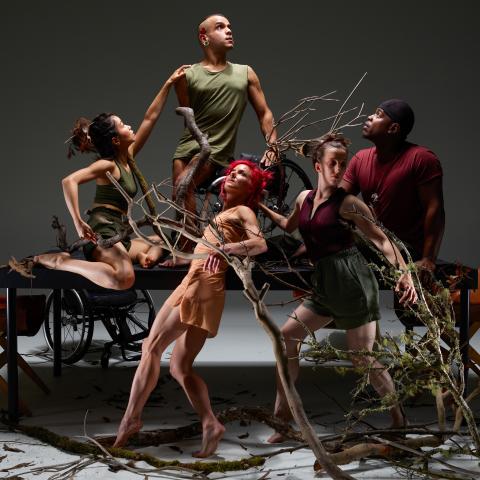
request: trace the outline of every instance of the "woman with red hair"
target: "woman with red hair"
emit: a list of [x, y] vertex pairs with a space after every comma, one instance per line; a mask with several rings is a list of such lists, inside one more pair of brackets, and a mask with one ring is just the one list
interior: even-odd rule
[[[212, 411], [206, 384], [193, 370], [193, 363], [208, 337], [214, 337], [217, 333], [224, 305], [225, 291], [225, 275], [228, 265], [223, 256], [199, 241], [193, 253], [204, 255], [192, 261], [187, 275], [163, 305], [156, 317], [148, 338], [143, 343], [142, 356], [133, 381], [128, 405], [118, 431], [114, 447], [125, 445], [129, 437], [141, 429], [141, 413], [151, 392], [155, 387], [159, 378], [161, 357], [166, 348], [175, 340], [175, 344], [170, 360], [170, 372], [183, 388], [192, 406], [200, 416], [203, 433], [201, 449], [194, 456], [204, 458], [213, 454], [225, 430]], [[223, 209], [206, 228], [203, 235], [203, 240], [220, 248], [226, 254], [253, 256], [265, 252], [267, 247], [254, 212], [270, 175], [248, 160], [238, 160], [231, 164], [222, 186]]]

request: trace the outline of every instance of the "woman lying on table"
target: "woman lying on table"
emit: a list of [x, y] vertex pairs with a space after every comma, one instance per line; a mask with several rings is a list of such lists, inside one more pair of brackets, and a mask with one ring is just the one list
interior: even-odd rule
[[[311, 278], [312, 294], [292, 314], [282, 328], [289, 364], [290, 375], [296, 380], [299, 372], [299, 348], [307, 334], [305, 326], [312, 332], [326, 326], [334, 319], [337, 327], [345, 329], [348, 349], [355, 351], [372, 351], [375, 339], [377, 322], [380, 318], [378, 286], [375, 277], [354, 244], [352, 231], [347, 223], [359, 229], [383, 253], [390, 263], [403, 270], [395, 289], [401, 296], [400, 301], [404, 304], [414, 303], [417, 297], [413, 282], [400, 253], [378, 226], [371, 221], [372, 216], [367, 206], [358, 198], [348, 194], [338, 186], [346, 169], [348, 151], [346, 138], [338, 134], [327, 134], [319, 143], [312, 155], [313, 164], [318, 176], [317, 189], [300, 193], [296, 201], [295, 209], [288, 218], [274, 212], [262, 204], [258, 205], [271, 219], [287, 232], [292, 232], [298, 227], [303, 238], [309, 258], [316, 266]], [[362, 355], [350, 355], [354, 366], [369, 367], [369, 381], [381, 397], [395, 393], [395, 387], [389, 374], [375, 358]], [[293, 418], [277, 374], [277, 393], [275, 407], [275, 416], [287, 421]], [[405, 425], [405, 419], [400, 405], [396, 403], [391, 407], [392, 427], [401, 427]], [[283, 435], [276, 433], [269, 438], [270, 443], [283, 442]]]

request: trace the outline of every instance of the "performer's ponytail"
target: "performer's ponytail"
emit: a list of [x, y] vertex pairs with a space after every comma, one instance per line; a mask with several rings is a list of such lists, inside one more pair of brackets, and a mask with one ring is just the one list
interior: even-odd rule
[[102, 113], [91, 121], [84, 117], [80, 117], [76, 122], [72, 131], [72, 136], [68, 139], [69, 147], [67, 156], [69, 158], [77, 152], [83, 153], [96, 152], [100, 158], [113, 159], [116, 154], [112, 139], [118, 135], [112, 113]]

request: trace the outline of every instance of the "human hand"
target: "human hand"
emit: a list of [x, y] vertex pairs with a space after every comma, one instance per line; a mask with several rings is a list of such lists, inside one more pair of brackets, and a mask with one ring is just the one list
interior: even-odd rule
[[402, 293], [399, 300], [401, 304], [406, 306], [417, 302], [418, 298], [413, 282], [410, 272], [404, 272], [399, 278], [396, 285], [395, 292], [399, 294]]
[[79, 218], [78, 222], [75, 223], [75, 227], [77, 231], [78, 235], [81, 239], [86, 239], [91, 241], [96, 244], [97, 242], [97, 238], [96, 234], [92, 229], [86, 222]]
[[419, 280], [420, 280], [420, 284], [424, 287], [431, 286], [435, 279], [434, 274], [436, 266], [434, 262], [430, 258], [424, 257], [414, 263], [417, 267]]
[[415, 263], [419, 270], [426, 270], [431, 273], [434, 273], [436, 267], [435, 263], [431, 258], [427, 257], [423, 257]]
[[[205, 261], [203, 268], [204, 271], [207, 271], [213, 274], [218, 272], [220, 268], [220, 264], [222, 259], [224, 259], [223, 255], [219, 252], [213, 250], [209, 255]], [[226, 244], [219, 248], [225, 253], [228, 254], [230, 250], [230, 246]]]
[[272, 148], [268, 148], [264, 153], [260, 161], [260, 164], [262, 167], [266, 167], [277, 164], [277, 155], [274, 149]]
[[182, 65], [182, 66], [176, 69], [168, 79], [167, 82], [169, 84], [174, 84], [180, 79], [184, 77], [186, 73], [186, 69], [190, 68], [192, 66], [190, 65]]
[[222, 257], [218, 252], [211, 252], [205, 261], [203, 267], [203, 271], [206, 271], [212, 274], [216, 274], [219, 270], [220, 264]]

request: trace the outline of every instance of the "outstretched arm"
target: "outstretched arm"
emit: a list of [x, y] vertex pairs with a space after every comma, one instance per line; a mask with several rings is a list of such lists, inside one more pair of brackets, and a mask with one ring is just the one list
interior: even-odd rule
[[[248, 238], [239, 242], [226, 243], [220, 248], [227, 254], [253, 256], [263, 253], [267, 250], [266, 242], [260, 229], [256, 215], [249, 207], [243, 206], [238, 209], [239, 219]], [[204, 269], [214, 274], [218, 271], [222, 257], [218, 253], [214, 252], [209, 255], [204, 264]]]
[[62, 186], [66, 203], [73, 220], [75, 227], [80, 238], [86, 238], [96, 243], [96, 236], [91, 228], [81, 217], [79, 205], [78, 185], [100, 178], [106, 178], [106, 172], [112, 173], [115, 167], [115, 163], [107, 160], [98, 160], [87, 167], [76, 171], [66, 177], [62, 181]]
[[267, 216], [269, 218], [280, 227], [280, 228], [288, 233], [292, 232], [298, 228], [300, 211], [302, 205], [309, 191], [307, 190], [300, 193], [295, 202], [294, 210], [290, 213], [289, 218], [275, 212], [261, 203], [258, 206]]
[[149, 137], [164, 107], [171, 86], [185, 76], [185, 70], [191, 65], [183, 65], [174, 71], [174, 73], [169, 77], [156, 96], [147, 110], [143, 120], [136, 134], [134, 143], [129, 147], [130, 153], [133, 157], [140, 151]]
[[[247, 74], [248, 76], [248, 94], [249, 100], [253, 107], [257, 115], [262, 133], [268, 145], [275, 142], [278, 134], [274, 128], [274, 119], [271, 111], [267, 104], [265, 96], [260, 84], [259, 78], [251, 67], [248, 66]], [[271, 151], [267, 149], [262, 159], [262, 163], [266, 163], [267, 165], [274, 159], [267, 155]]]
[[352, 221], [356, 226], [385, 256], [390, 263], [396, 268], [400, 268], [403, 272], [398, 281], [395, 289], [397, 292], [404, 291], [399, 301], [403, 304], [413, 303], [417, 300], [417, 296], [410, 273], [407, 271], [407, 267], [403, 258], [395, 244], [389, 240], [385, 234], [375, 223], [372, 215], [368, 207], [358, 198], [348, 194], [343, 201], [339, 213], [344, 219]]

